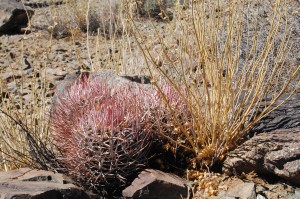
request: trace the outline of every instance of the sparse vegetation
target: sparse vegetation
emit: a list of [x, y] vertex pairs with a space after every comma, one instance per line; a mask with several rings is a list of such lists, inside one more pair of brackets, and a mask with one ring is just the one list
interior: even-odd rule
[[53, 35], [54, 37], [59, 38], [63, 37], [70, 36], [76, 32], [88, 32], [94, 35], [101, 34], [110, 37], [121, 32], [122, 32], [121, 17], [119, 11], [119, 7], [120, 3], [116, 0], [106, 0], [102, 1], [92, 0], [87, 1], [83, 0], [66, 0], [59, 7], [55, 6], [51, 6], [48, 14], [45, 14], [45, 18], [48, 22], [49, 26], [49, 30]]
[[[48, 105], [51, 101], [48, 96], [49, 94], [49, 82], [44, 78], [39, 77], [44, 71], [35, 67], [32, 78], [24, 74], [20, 74], [22, 78], [11, 80], [21, 90], [13, 90], [5, 83], [1, 83], [1, 90], [2, 96], [1, 100], [0, 119], [1, 124], [0, 127], [1, 134], [0, 138], [1, 142], [0, 150], [1, 156], [1, 168], [6, 171], [12, 169], [27, 166], [46, 169], [48, 168], [57, 167], [54, 153], [53, 154], [52, 146], [49, 134], [48, 109]], [[25, 97], [28, 88], [32, 89], [31, 93]], [[30, 99], [30, 103], [25, 99], [26, 97]], [[16, 77], [13, 74], [12, 77]]]
[[[149, 135], [154, 128], [164, 141], [166, 150], [188, 154], [189, 168], [195, 169], [208, 168], [223, 160], [227, 152], [235, 148], [246, 139], [247, 134], [259, 120], [272, 111], [272, 104], [286, 92], [292, 94], [300, 87], [299, 65], [290, 65], [286, 68], [286, 61], [293, 43], [289, 42], [292, 33], [286, 17], [287, 2], [273, 0], [269, 8], [273, 16], [268, 16], [269, 26], [261, 27], [257, 18], [259, 10], [256, 6], [259, 1], [170, 1], [173, 5], [169, 7], [169, 1], [159, 1], [155, 9], [159, 11], [158, 18], [140, 18], [137, 14], [152, 15], [144, 9], [146, 1], [130, 0], [97, 0], [65, 0], [62, 5], [52, 5], [46, 8], [45, 16], [47, 34], [35, 38], [49, 37], [44, 52], [39, 52], [38, 42], [29, 49], [23, 49], [24, 43], [28, 42], [25, 34], [20, 43], [22, 50], [16, 63], [9, 63], [8, 69], [14, 74], [5, 79], [5, 70], [0, 69], [1, 80], [0, 89], [2, 95], [0, 101], [0, 170], [8, 170], [25, 166], [63, 171], [68, 173], [85, 186], [93, 189], [105, 186], [109, 183], [123, 182], [133, 169], [126, 167], [120, 175], [115, 174], [113, 169], [105, 165], [105, 171], [95, 169], [104, 157], [98, 153], [113, 157], [104, 153], [109, 149], [99, 152], [99, 143], [109, 145], [104, 133], [108, 129], [117, 137], [122, 134], [121, 142], [116, 142], [117, 147], [126, 148], [128, 153], [121, 153], [120, 157], [129, 156], [139, 161], [135, 163], [145, 163], [143, 158], [149, 146], [145, 142], [151, 140]], [[65, 71], [95, 71], [106, 68], [113, 69], [119, 74], [135, 74], [150, 75], [157, 92], [156, 100], [149, 100], [146, 95], [137, 96], [125, 90], [111, 100], [106, 101], [106, 106], [114, 109], [104, 109], [107, 113], [119, 115], [118, 121], [103, 123], [104, 116], [99, 113], [100, 104], [95, 99], [99, 96], [109, 97], [111, 91], [104, 85], [93, 82], [91, 87], [81, 88], [82, 84], [74, 84], [68, 94], [70, 100], [62, 98], [61, 103], [56, 104], [51, 114], [59, 116], [52, 121], [52, 129], [49, 129], [51, 100], [57, 81], [50, 78], [47, 69], [52, 68], [52, 56], [61, 56], [53, 49], [63, 42], [67, 43], [67, 49], [61, 50], [76, 63], [70, 66], [62, 58], [58, 67], [69, 68]], [[151, 117], [156, 116], [155, 120], [145, 120], [143, 112], [153, 105]], [[23, 72], [18, 69], [18, 65], [32, 67], [32, 72]], [[40, 63], [24, 63], [28, 58], [41, 59]], [[66, 111], [74, 111], [75, 121], [67, 121], [72, 113]], [[142, 138], [137, 136], [136, 132], [144, 132], [147, 136]], [[89, 110], [77, 108], [84, 106], [93, 107]], [[17, 56], [6, 52], [6, 58]], [[86, 88], [88, 93], [75, 92]], [[128, 162], [122, 162], [117, 167], [122, 167]], [[264, 104], [267, 96], [270, 100], [268, 104]], [[38, 24], [33, 17], [33, 27]], [[144, 99], [150, 104], [142, 104]], [[127, 127], [132, 131], [127, 135]], [[128, 141], [128, 135], [134, 142]], [[265, 106], [263, 110], [256, 108]], [[74, 142], [68, 142], [71, 137]], [[109, 129], [112, 123], [113, 129]]]

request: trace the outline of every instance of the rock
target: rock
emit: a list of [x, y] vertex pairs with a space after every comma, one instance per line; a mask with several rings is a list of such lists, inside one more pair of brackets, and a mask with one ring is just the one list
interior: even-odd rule
[[[295, 197], [293, 198], [300, 198], [300, 189], [296, 190], [294, 192], [295, 196], [294, 194]], [[293, 197], [292, 195], [291, 198]]]
[[[68, 73], [69, 72], [60, 67], [55, 67], [57, 68], [46, 68], [45, 70], [46, 76], [46, 78], [48, 74], [49, 75], [60, 76], [65, 77]], [[43, 78], [43, 73], [42, 76]]]
[[24, 2], [25, 5], [30, 7], [33, 8], [38, 8], [47, 7], [53, 5], [62, 5], [64, 2], [61, 0], [53, 0], [46, 2], [47, 1], [33, 0], [29, 0], [31, 1]]
[[259, 194], [258, 194], [256, 199], [265, 199], [267, 198], [263, 196]]
[[150, 81], [149, 77], [145, 76], [121, 76], [117, 75], [114, 71], [110, 70], [101, 70], [96, 72], [91, 73], [87, 72], [84, 72], [80, 74], [79, 72], [74, 72], [67, 75], [66, 76], [63, 81], [59, 82], [58, 86], [57, 86], [55, 94], [53, 98], [53, 102], [54, 104], [57, 99], [58, 94], [59, 95], [63, 95], [66, 90], [74, 83], [79, 76], [86, 76], [90, 78], [96, 78], [103, 79], [101, 78], [107, 79], [107, 82], [113, 87], [117, 89], [118, 87], [123, 86], [133, 89], [138, 89], [142, 86], [147, 89], [153, 89], [152, 85], [149, 85]]
[[255, 184], [253, 183], [242, 183], [235, 186], [229, 188], [228, 193], [227, 193], [229, 197], [237, 197], [241, 199], [256, 199]]
[[22, 72], [21, 70], [17, 70], [17, 71], [10, 72], [9, 70], [9, 72], [5, 72], [1, 74], [1, 78], [7, 82], [11, 82], [15, 80], [16, 79], [20, 79], [22, 76]]
[[10, 92], [15, 92], [17, 90], [17, 86], [15, 81], [8, 83], [7, 86], [7, 90]]
[[[251, 130], [250, 134], [254, 134], [273, 131], [279, 129], [285, 129], [289, 128], [300, 127], [300, 92], [299, 92], [297, 93], [296, 93], [288, 100], [282, 105], [258, 122], [258, 124]], [[274, 108], [284, 101], [283, 100], [287, 98], [289, 94], [284, 94], [273, 106], [272, 104], [272, 108]], [[268, 100], [267, 98], [267, 103], [269, 103]]]
[[277, 198], [294, 199], [299, 199], [299, 195], [296, 193], [300, 190], [298, 189], [300, 188], [296, 189], [286, 184], [281, 183], [277, 183], [277, 184], [270, 185], [266, 185], [268, 188], [269, 189], [264, 191], [259, 195], [263, 195], [263, 196], [268, 199], [271, 198]]
[[291, 183], [298, 185], [300, 185], [300, 129], [298, 126], [297, 128], [285, 129], [281, 129], [273, 131], [266, 133], [262, 133], [252, 138], [244, 143], [239, 147], [233, 151], [228, 154], [226, 159], [223, 165], [223, 170], [226, 174], [231, 175], [239, 174], [243, 173], [248, 173], [254, 171], [259, 174], [263, 174], [268, 175], [272, 174], [285, 179]]
[[229, 184], [226, 185], [230, 188], [223, 189], [219, 189], [221, 188], [218, 189], [223, 191], [219, 191], [218, 195], [210, 197], [212, 199], [238, 199], [256, 199], [256, 193], [255, 184], [251, 182], [252, 183], [246, 183], [241, 180], [237, 180], [231, 181], [229, 179]]
[[22, 2], [14, 0], [1, 0], [0, 3], [0, 35], [4, 34], [13, 33], [20, 33], [21, 29], [27, 26], [28, 22], [31, 18], [33, 16], [34, 12], [31, 8], [25, 6], [25, 8], [22, 3]]
[[223, 191], [219, 192], [220, 193], [216, 196], [213, 196], [209, 198], [211, 199], [236, 199], [236, 197], [232, 196], [227, 196], [227, 192], [226, 191]]
[[136, 82], [142, 84], [150, 84], [151, 82], [150, 77], [144, 76], [120, 76], [122, 77], [129, 80], [133, 82]]
[[25, 58], [23, 60], [23, 68], [21, 69], [26, 70], [27, 70], [31, 68], [32, 68], [32, 64]]
[[52, 50], [58, 53], [63, 53], [68, 51], [68, 46], [64, 45], [55, 44], [52, 46]]
[[190, 198], [190, 188], [187, 181], [184, 180], [175, 175], [162, 172], [157, 170], [148, 169], [140, 173], [139, 176], [134, 180], [130, 186], [124, 189], [122, 193], [124, 197], [129, 198], [153, 199], [166, 198], [178, 199], [185, 198]]
[[267, 187], [260, 185], [258, 186], [256, 186], [256, 193], [262, 193], [267, 190]]
[[228, 196], [226, 196], [226, 192], [223, 192], [221, 193], [217, 196], [210, 197], [210, 199], [236, 199], [236, 197]]
[[55, 198], [74, 199], [89, 199], [92, 197], [85, 192], [85, 191], [78, 187], [74, 185], [72, 180], [65, 176], [61, 174], [55, 173], [50, 171], [38, 170], [27, 168], [23, 168], [19, 169], [6, 172], [0, 172], [0, 198], [11, 199], [15, 198], [38, 199], [51, 199]]
[[[237, 199], [246, 198], [255, 194], [256, 194], [256, 199], [270, 199], [277, 198], [296, 199], [300, 198], [298, 194], [300, 189], [282, 182], [279, 182], [274, 184], [270, 184], [265, 181], [261, 181], [259, 177], [246, 182], [236, 177], [229, 177], [231, 178], [225, 177], [220, 183], [218, 190], [218, 194], [215, 196], [207, 197], [210, 199]], [[203, 193], [196, 192], [196, 198], [207, 198], [203, 197]], [[254, 185], [255, 189], [252, 189]]]

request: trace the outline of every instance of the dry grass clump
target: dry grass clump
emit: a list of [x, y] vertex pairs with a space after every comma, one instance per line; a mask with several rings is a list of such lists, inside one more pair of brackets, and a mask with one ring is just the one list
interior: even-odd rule
[[105, 0], [101, 1], [97, 0], [66, 0], [62, 5], [54, 6], [50, 6], [48, 10], [49, 12], [47, 18], [49, 22], [49, 27], [48, 29], [52, 32], [54, 37], [58, 37], [71, 36], [74, 31], [88, 32], [95, 35], [97, 34], [101, 34], [109, 37], [114, 34], [119, 34], [123, 30], [121, 14], [119, 7], [121, 3], [116, 0]]
[[[46, 97], [49, 92], [49, 86], [46, 80], [37, 77], [37, 71], [43, 72], [41, 69], [34, 72], [32, 78], [29, 78], [23, 74], [21, 79], [15, 79], [13, 81], [18, 89], [14, 92], [10, 90], [5, 82], [1, 82], [0, 91], [2, 94], [0, 101], [1, 106], [0, 111], [0, 170], [4, 170], [6, 171], [17, 168], [29, 166], [35, 168], [47, 169], [57, 167], [55, 156], [52, 149], [53, 146], [48, 133], [49, 127], [48, 123], [47, 106], [50, 103], [48, 98]], [[31, 86], [32, 92], [26, 96], [28, 87], [25, 85]]]
[[[227, 152], [235, 148], [244, 138], [255, 123], [272, 111], [271, 107], [278, 98], [289, 89], [292, 93], [299, 85], [299, 80], [294, 80], [299, 73], [300, 65], [290, 69], [285, 68], [285, 59], [290, 48], [289, 39], [289, 30], [283, 16], [287, 5], [279, 1], [274, 1], [269, 27], [260, 28], [255, 21], [251, 22], [245, 17], [246, 8], [256, 4], [255, 2], [243, 1], [190, 1], [190, 10], [184, 11], [178, 6], [174, 19], [169, 28], [166, 28], [167, 33], [162, 36], [154, 25], [154, 34], [158, 36], [152, 43], [143, 41], [143, 35], [135, 25], [135, 36], [147, 61], [149, 70], [154, 80], [153, 82], [164, 98], [170, 114], [161, 123], [161, 134], [169, 140], [175, 150], [180, 147], [193, 154], [190, 160], [191, 166], [197, 167], [202, 165], [211, 166], [217, 162], [223, 160]], [[160, 84], [155, 81], [157, 72], [168, 80], [173, 89], [182, 100], [187, 110], [184, 114], [181, 109], [174, 107], [162, 90]], [[265, 39], [260, 38], [264, 28], [268, 28]], [[280, 29], [285, 33], [279, 39], [277, 34]], [[270, 97], [270, 103], [265, 104], [266, 96]], [[281, 75], [286, 70], [290, 70], [285, 76]], [[151, 50], [153, 45], [157, 46], [156, 51]], [[257, 110], [259, 106], [264, 106], [263, 110]], [[169, 131], [168, 126], [173, 126], [173, 130]]]
[[[209, 196], [207, 197], [219, 195], [218, 194], [218, 192], [219, 186], [222, 180], [223, 180], [220, 174], [211, 172], [203, 172], [195, 170], [187, 170], [187, 179], [195, 182], [197, 188], [203, 191], [204, 192], [200, 192], [205, 196]], [[197, 198], [197, 190], [194, 196]]]

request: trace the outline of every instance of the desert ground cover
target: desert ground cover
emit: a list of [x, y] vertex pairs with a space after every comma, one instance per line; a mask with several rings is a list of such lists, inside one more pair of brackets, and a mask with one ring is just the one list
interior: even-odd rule
[[[68, 74], [76, 72], [78, 75], [108, 69], [112, 70], [120, 76], [148, 76], [161, 101], [162, 112], [157, 112], [155, 121], [153, 125], [158, 138], [162, 140], [162, 151], [173, 154], [184, 160], [178, 162], [185, 166], [179, 170], [196, 182], [198, 188], [210, 195], [217, 195], [219, 184], [230, 186], [239, 180], [235, 177], [231, 182], [225, 175], [217, 173], [227, 153], [246, 141], [248, 133], [256, 123], [273, 109], [272, 104], [285, 93], [287, 98], [293, 93], [299, 93], [300, 67], [300, 26], [299, 22], [300, 2], [296, 0], [286, 1], [186, 1], [109, 0], [99, 1], [70, 0], [59, 1], [21, 0], [22, 3], [35, 11], [24, 33], [0, 35], [0, 87], [1, 91], [0, 140], [0, 169], [6, 171], [26, 166], [61, 171], [62, 164], [57, 160], [61, 154], [50, 123], [53, 99], [57, 86]], [[242, 177], [260, 184], [268, 183], [252, 173]], [[288, 194], [283, 185], [278, 186], [278, 196]], [[270, 104], [265, 103], [266, 96], [270, 98]], [[195, 197], [202, 197], [199, 190]], [[265, 106], [259, 112], [257, 107]], [[170, 170], [175, 172], [176, 165]]]

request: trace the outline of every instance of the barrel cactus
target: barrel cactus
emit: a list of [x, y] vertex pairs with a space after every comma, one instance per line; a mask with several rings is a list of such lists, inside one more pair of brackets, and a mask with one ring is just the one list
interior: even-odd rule
[[80, 184], [93, 190], [107, 192], [111, 194], [122, 189], [127, 184], [128, 180], [142, 168], [147, 163], [147, 154], [152, 141], [152, 124], [149, 112], [153, 95], [144, 89], [134, 89], [125, 86], [116, 88], [108, 84], [107, 80], [99, 78], [83, 78], [77, 80], [68, 88], [64, 92], [58, 96], [56, 101], [51, 110], [51, 126], [54, 141], [60, 153], [60, 160], [67, 174], [74, 178]]

